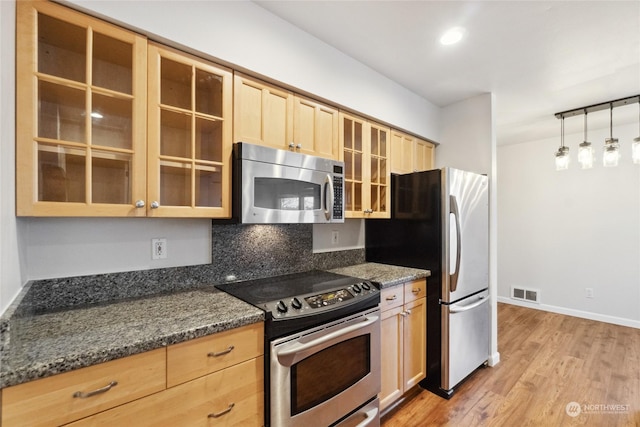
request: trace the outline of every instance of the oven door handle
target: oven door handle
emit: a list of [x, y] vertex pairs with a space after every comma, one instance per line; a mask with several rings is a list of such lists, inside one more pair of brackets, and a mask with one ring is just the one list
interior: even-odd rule
[[379, 316], [372, 316], [367, 318], [363, 322], [348, 326], [306, 343], [296, 343], [282, 350], [277, 350], [277, 354], [278, 358], [291, 356], [317, 346], [321, 345], [330, 341], [358, 330], [366, 328], [379, 321]]

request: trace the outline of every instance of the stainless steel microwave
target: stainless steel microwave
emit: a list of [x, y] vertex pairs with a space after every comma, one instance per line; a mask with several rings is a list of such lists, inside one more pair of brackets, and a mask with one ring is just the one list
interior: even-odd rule
[[344, 223], [344, 162], [246, 143], [239, 142], [234, 145], [233, 183], [234, 201], [234, 214], [240, 222], [258, 224], [281, 223]]

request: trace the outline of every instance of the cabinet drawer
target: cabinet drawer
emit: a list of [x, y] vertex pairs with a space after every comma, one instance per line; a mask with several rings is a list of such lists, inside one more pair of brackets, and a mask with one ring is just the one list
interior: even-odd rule
[[381, 310], [385, 310], [403, 305], [403, 286], [398, 286], [387, 288], [381, 290]]
[[263, 323], [256, 323], [250, 325], [173, 345], [167, 348], [167, 387], [171, 387], [256, 357], [264, 353], [263, 344], [264, 340]]
[[191, 427], [210, 426], [262, 426], [264, 421], [264, 404], [263, 379], [264, 365], [263, 356], [236, 365], [144, 398], [79, 421], [67, 427], [88, 427], [109, 426], [164, 427], [187, 426]]
[[422, 279], [409, 282], [404, 284], [404, 300], [405, 304], [412, 301], [422, 298], [426, 296], [426, 280]]
[[[166, 350], [163, 348], [88, 367], [11, 387], [2, 390], [2, 427], [21, 426], [57, 426], [165, 389], [166, 371]], [[91, 394], [97, 392], [87, 397], [76, 397], [76, 392]], [[107, 385], [117, 383], [109, 388]]]

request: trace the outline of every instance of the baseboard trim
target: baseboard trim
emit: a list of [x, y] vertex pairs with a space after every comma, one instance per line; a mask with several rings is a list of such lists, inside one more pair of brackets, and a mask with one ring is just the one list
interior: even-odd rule
[[500, 353], [498, 352], [496, 352], [491, 355], [490, 355], [488, 361], [487, 359], [487, 364], [489, 367], [493, 367], [497, 365], [500, 361]]
[[578, 310], [544, 304], [532, 303], [511, 299], [510, 297], [498, 296], [496, 301], [503, 303], [540, 310], [550, 312], [577, 317], [597, 321], [640, 329], [640, 321], [600, 314]]

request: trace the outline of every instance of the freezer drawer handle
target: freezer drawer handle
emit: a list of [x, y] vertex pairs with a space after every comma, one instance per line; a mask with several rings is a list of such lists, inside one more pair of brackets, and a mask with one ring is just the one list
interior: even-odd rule
[[453, 313], [458, 313], [467, 311], [475, 308], [485, 303], [489, 300], [488, 298], [483, 296], [477, 301], [471, 304], [464, 306], [460, 306], [452, 305], [450, 308], [450, 312]]

